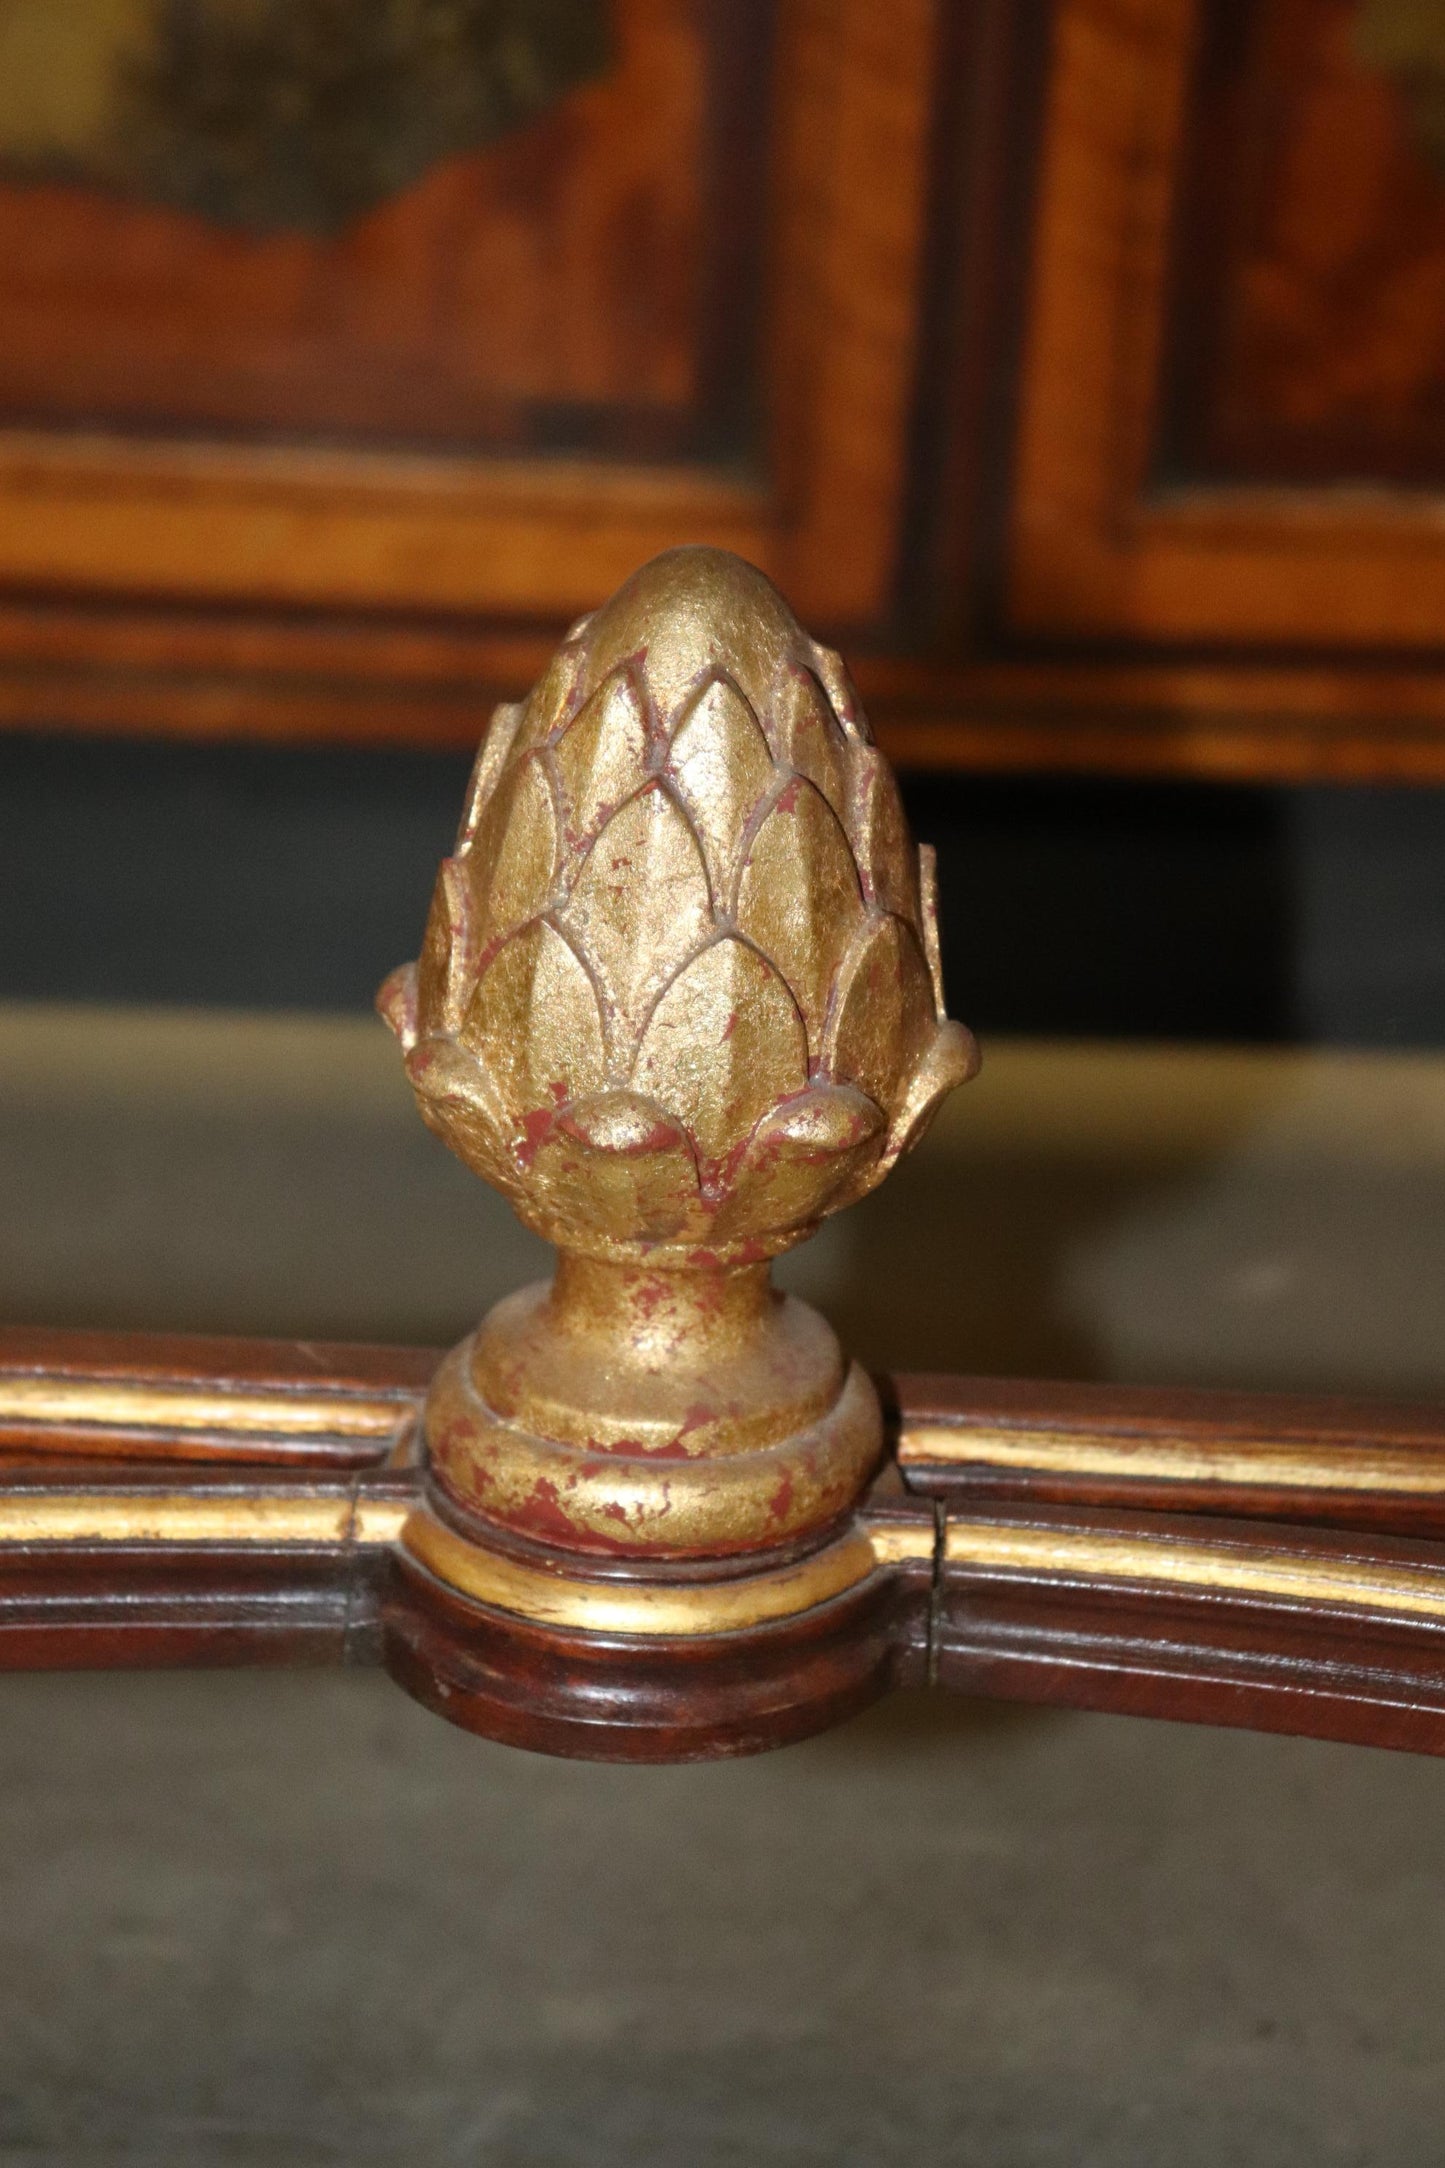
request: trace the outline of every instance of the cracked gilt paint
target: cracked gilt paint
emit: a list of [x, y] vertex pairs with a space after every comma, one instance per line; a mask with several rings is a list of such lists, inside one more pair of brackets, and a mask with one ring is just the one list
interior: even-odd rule
[[726, 553], [690, 548], [656, 559], [572, 631], [529, 700], [498, 711], [478, 761], [455, 854], [441, 869], [420, 961], [392, 975], [380, 995], [426, 1121], [546, 1239], [606, 1259], [741, 1262], [776, 1254], [878, 1183], [976, 1063], [972, 1038], [943, 1014], [930, 856], [913, 847], [896, 789], [837, 656], [808, 640], [763, 575]]
[[440, 1369], [427, 1405], [429, 1464], [449, 1510], [557, 1549], [700, 1558], [777, 1549], [837, 1528], [877, 1466], [883, 1430], [875, 1391], [820, 1317], [770, 1288], [767, 1260], [879, 1182], [976, 1062], [971, 1036], [943, 1014], [931, 857], [914, 849], [895, 787], [837, 657], [808, 639], [763, 575], [725, 552], [687, 548], [654, 560], [568, 636], [528, 701], [499, 710], [480, 753], [455, 853], [441, 868], [419, 962], [392, 975], [380, 995], [426, 1121], [562, 1253], [555, 1280], [508, 1297]]

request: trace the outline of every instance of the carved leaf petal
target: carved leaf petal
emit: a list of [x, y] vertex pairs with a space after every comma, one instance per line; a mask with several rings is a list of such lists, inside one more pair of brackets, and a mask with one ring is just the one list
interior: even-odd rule
[[793, 768], [813, 784], [840, 819], [847, 819], [847, 779], [844, 739], [829, 704], [812, 672], [798, 668], [787, 675], [779, 701], [779, 727], [785, 752]]
[[944, 1099], [951, 1091], [970, 1080], [980, 1069], [980, 1052], [973, 1034], [958, 1021], [944, 1020], [939, 1026], [907, 1088], [907, 1094], [888, 1141], [885, 1163], [889, 1166], [921, 1140]]
[[739, 882], [737, 920], [740, 930], [779, 967], [806, 1019], [810, 1056], [819, 1051], [830, 990], [839, 965], [863, 919], [864, 907], [854, 860], [843, 830], [821, 794], [802, 778], [792, 778], [762, 820], [748, 852]]
[[747, 943], [729, 935], [715, 942], [682, 970], [657, 1003], [638, 1054], [633, 1078], [638, 1089], [687, 1125], [697, 1147], [706, 1190], [716, 1190], [764, 1113], [805, 1087], [807, 1066], [806, 1037], [799, 1010], [778, 974]]
[[464, 861], [450, 858], [441, 862], [417, 965], [416, 1028], [423, 1033], [453, 1031], [468, 999], [480, 947], [478, 919]]
[[600, 1154], [635, 1158], [669, 1150], [679, 1142], [686, 1142], [685, 1132], [655, 1102], [629, 1090], [613, 1090], [585, 1098], [568, 1107], [560, 1119], [560, 1127], [582, 1145]]
[[918, 850], [921, 929], [925, 953], [934, 994], [936, 1016], [941, 1023], [946, 1017], [946, 1007], [942, 971], [939, 920], [937, 854], [933, 845], [920, 845]]
[[642, 705], [628, 671], [615, 672], [597, 691], [568, 726], [555, 751], [565, 797], [565, 823], [569, 847], [574, 848], [585, 837], [590, 837], [606, 818], [641, 788], [647, 779], [648, 732]]
[[554, 653], [543, 676], [538, 680], [524, 704], [515, 740], [518, 751], [536, 748], [554, 739], [575, 711], [579, 702], [580, 684], [585, 658], [584, 642], [569, 637]]
[[849, 1086], [816, 1085], [764, 1118], [747, 1147], [732, 1194], [721, 1207], [711, 1229], [714, 1239], [730, 1241], [806, 1227], [822, 1216], [841, 1187], [876, 1162], [883, 1147], [885, 1120], [877, 1106]]
[[729, 679], [718, 678], [709, 683], [689, 709], [672, 742], [669, 767], [701, 839], [715, 895], [724, 906], [731, 901], [738, 849], [749, 817], [773, 779], [774, 769], [767, 743], [750, 707]]
[[566, 927], [597, 975], [610, 1010], [609, 1023], [615, 1059], [624, 1065], [632, 1055], [651, 1004], [712, 927], [712, 911], [706, 873], [698, 842], [684, 813], [662, 786], [654, 783], [631, 800], [606, 824], [587, 856], [566, 908]]
[[516, 1203], [520, 1192], [516, 1167], [507, 1145], [506, 1124], [489, 1079], [474, 1058], [447, 1037], [435, 1036], [422, 1039], [406, 1057], [405, 1067], [425, 1123], [475, 1172]]
[[524, 703], [497, 705], [481, 743], [469, 783], [458, 839], [458, 850], [462, 850], [472, 839], [486, 805], [510, 757], [524, 712]]
[[865, 894], [882, 910], [895, 913], [917, 928], [920, 916], [917, 855], [890, 766], [872, 746], [860, 749], [855, 764], [853, 833]]
[[666, 552], [640, 568], [593, 618], [586, 631], [587, 682], [591, 687], [620, 665], [631, 662], [639, 669], [652, 710], [672, 730], [693, 696], [721, 671], [734, 680], [768, 732], [767, 702], [785, 667], [808, 656], [812, 649], [777, 590], [757, 569], [725, 551], [687, 547]]
[[417, 1011], [418, 1007], [417, 964], [413, 962], [396, 967], [382, 983], [375, 998], [376, 1009], [400, 1043], [403, 1053], [409, 1053], [416, 1044], [419, 1032]]
[[697, 1165], [689, 1139], [653, 1102], [627, 1091], [598, 1094], [567, 1109], [538, 1153], [533, 1168], [533, 1216], [551, 1238], [581, 1240], [599, 1235], [612, 1242], [672, 1240], [698, 1218], [699, 1202]]
[[825, 1070], [835, 1081], [854, 1084], [894, 1117], [936, 1028], [931, 981], [913, 928], [895, 916], [874, 920], [862, 933], [844, 966], [837, 1003], [829, 1024], [825, 1053]]
[[474, 955], [483, 955], [511, 932], [546, 908], [553, 892], [558, 852], [558, 830], [552, 786], [546, 768], [537, 756], [529, 755], [506, 770], [482, 814], [473, 842], [460, 862], [466, 869], [472, 900]]
[[577, 1096], [597, 1091], [603, 1081], [605, 1059], [601, 1021], [591, 981], [572, 948], [547, 920], [535, 920], [501, 947], [482, 976], [458, 1036], [486, 1065], [523, 1162], [549, 1130], [559, 1109]]
[[812, 651], [815, 671], [833, 711], [847, 736], [865, 745], [872, 745], [872, 733], [847, 668], [836, 651], [813, 643]]

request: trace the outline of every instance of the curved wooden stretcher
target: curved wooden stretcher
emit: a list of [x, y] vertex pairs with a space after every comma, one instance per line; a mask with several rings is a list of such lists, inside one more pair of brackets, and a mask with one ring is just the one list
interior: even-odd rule
[[[892, 1684], [929, 1682], [944, 1689], [1445, 1752], [1445, 1414], [1389, 1404], [956, 1378], [898, 1377], [888, 1462], [857, 1511], [873, 1560], [862, 1588], [789, 1622], [704, 1636], [605, 1635], [619, 1663], [600, 1690], [565, 1622], [531, 1627], [523, 1657], [503, 1668], [487, 1645], [487, 1606], [456, 1604], [460, 1630], [448, 1658], [395, 1546], [423, 1482], [420, 1423], [435, 1352], [301, 1343], [9, 1331], [0, 1340], [0, 1663], [9, 1668], [388, 1662], [421, 1697], [516, 1743], [621, 1758], [678, 1758], [765, 1745], [823, 1726]], [[448, 1684], [448, 1663], [474, 1676], [475, 1706]]]

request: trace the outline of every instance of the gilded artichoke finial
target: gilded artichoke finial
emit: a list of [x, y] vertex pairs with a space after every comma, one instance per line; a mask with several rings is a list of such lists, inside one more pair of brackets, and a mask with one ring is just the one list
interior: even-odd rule
[[571, 631], [527, 700], [498, 710], [474, 770], [455, 853], [441, 867], [419, 962], [394, 973], [379, 994], [426, 1122], [564, 1255], [557, 1282], [502, 1305], [459, 1359], [466, 1376], [432, 1411], [432, 1465], [454, 1505], [548, 1541], [698, 1554], [790, 1539], [849, 1504], [879, 1450], [872, 1392], [812, 1314], [767, 1289], [766, 1261], [879, 1183], [977, 1061], [972, 1037], [943, 1013], [932, 853], [913, 846], [896, 788], [837, 655], [809, 640], [764, 575], [727, 552], [689, 547], [656, 558]]
[[914, 850], [890, 770], [875, 747], [839, 658], [807, 639], [765, 577], [730, 554], [693, 547], [656, 558], [571, 633], [528, 701], [499, 710], [477, 761], [456, 852], [441, 868], [420, 962], [390, 978], [381, 997], [427, 1122], [546, 1239], [595, 1255], [684, 1262], [700, 1247], [727, 1263], [774, 1255], [878, 1183], [975, 1061], [970, 1035], [944, 1017], [931, 854]]

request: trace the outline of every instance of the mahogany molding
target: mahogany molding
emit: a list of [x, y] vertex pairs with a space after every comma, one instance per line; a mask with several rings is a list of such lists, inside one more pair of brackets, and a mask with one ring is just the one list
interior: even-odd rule
[[23, 1457], [43, 1465], [55, 1459], [156, 1460], [339, 1471], [398, 1463], [409, 1453], [418, 1404], [436, 1360], [420, 1351], [162, 1334], [129, 1335], [0, 1326], [0, 1453], [12, 1470]]
[[[450, 1719], [515, 1743], [598, 1758], [669, 1760], [755, 1750], [826, 1726], [898, 1683], [1445, 1752], [1445, 1411], [1378, 1402], [906, 1376], [882, 1383], [893, 1408], [888, 1461], [857, 1521], [876, 1566], [848, 1591], [776, 1624], [708, 1634], [598, 1634], [513, 1616], [442, 1585], [396, 1549], [424, 1478], [407, 1442], [438, 1355], [435, 1351], [9, 1330], [0, 1342], [0, 1666], [22, 1668], [385, 1661], [406, 1688]], [[118, 1402], [112, 1452], [96, 1395], [141, 1390], [206, 1406], [207, 1459], [196, 1459], [193, 1434], [157, 1422], [139, 1458], [136, 1411]], [[343, 1416], [397, 1410], [394, 1429], [376, 1426], [337, 1463]], [[255, 1458], [257, 1396], [265, 1400], [269, 1461]], [[317, 1401], [337, 1402], [337, 1429], [316, 1428]], [[49, 1394], [42, 1420], [19, 1386]]]
[[981, 1505], [1027, 1499], [1041, 1505], [1196, 1513], [1445, 1538], [1445, 1409], [1365, 1399], [919, 1375], [897, 1380], [898, 1462], [908, 1488], [966, 1515]]

